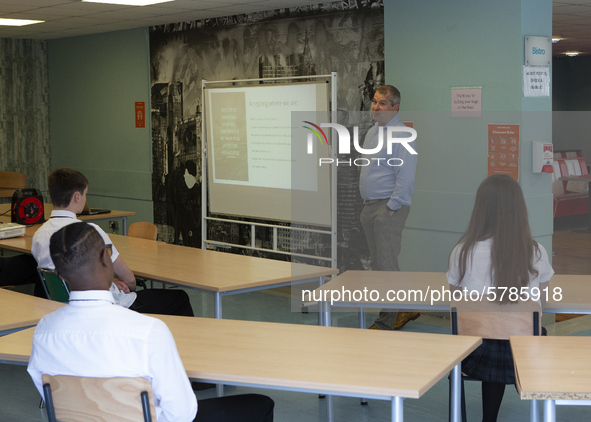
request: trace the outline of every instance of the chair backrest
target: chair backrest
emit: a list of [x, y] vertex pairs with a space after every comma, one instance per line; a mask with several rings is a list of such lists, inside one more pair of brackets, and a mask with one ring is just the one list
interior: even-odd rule
[[158, 228], [154, 224], [147, 222], [136, 222], [129, 226], [127, 234], [128, 236], [142, 238], [152, 240], [157, 240], [158, 234]]
[[8, 171], [0, 171], [0, 198], [10, 198], [13, 196], [15, 189], [22, 189], [26, 188], [26, 178], [25, 174], [16, 172]]
[[558, 160], [554, 159], [553, 162], [552, 185], [552, 191], [553, 195], [562, 195], [565, 193], [566, 183], [565, 181], [560, 180], [560, 177], [563, 177], [561, 163], [564, 164], [564, 160]]
[[486, 296], [479, 300], [452, 301], [451, 321], [453, 334], [477, 336], [488, 339], [508, 340], [510, 336], [523, 335], [539, 335], [541, 324], [541, 305], [533, 300], [503, 303], [492, 301], [490, 297]]
[[37, 269], [43, 286], [48, 299], [60, 302], [67, 303], [69, 302], [70, 289], [68, 284], [52, 270], [40, 268], [38, 267]]
[[43, 387], [49, 422], [57, 421], [68, 422], [90, 421], [97, 422], [121, 422], [156, 421], [156, 416], [151, 386], [149, 381], [142, 377], [133, 378], [125, 377], [103, 378], [95, 378], [60, 375], [51, 376], [43, 373]]

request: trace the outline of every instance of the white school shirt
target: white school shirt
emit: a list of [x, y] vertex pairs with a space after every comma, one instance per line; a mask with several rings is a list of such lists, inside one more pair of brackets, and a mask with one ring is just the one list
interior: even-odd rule
[[[82, 222], [76, 218], [76, 214], [70, 211], [62, 210], [53, 210], [50, 219], [41, 226], [33, 236], [31, 253], [36, 260], [40, 268], [54, 270], [55, 266], [50, 255], [49, 247], [51, 236], [60, 229], [70, 224]], [[115, 300], [115, 303], [126, 308], [130, 307], [136, 299], [137, 295], [135, 292], [125, 293], [117, 288], [116, 284], [112, 284], [110, 290]], [[106, 244], [112, 244], [111, 240], [105, 232], [97, 225], [92, 223], [87, 223], [94, 227], [101, 236]], [[117, 249], [113, 245], [111, 258], [113, 263], [119, 256]]]
[[197, 412], [197, 401], [177, 350], [173, 337], [165, 323], [157, 319], [115, 305], [110, 291], [89, 291], [72, 291], [68, 305], [44, 317], [37, 326], [33, 338], [33, 346], [28, 371], [42, 397], [42, 374], [96, 377], [145, 377], [152, 386], [158, 422], [192, 422]]
[[[468, 257], [466, 264], [466, 272], [460, 286], [459, 274], [459, 255], [461, 245], [457, 245], [452, 251], [450, 258], [450, 267], [446, 274], [447, 279], [449, 284], [463, 288], [467, 288], [468, 292], [475, 291], [482, 293], [484, 287], [493, 287], [490, 274], [492, 238], [487, 240], [476, 242], [473, 249], [473, 255]], [[535, 287], [539, 288], [539, 284], [549, 281], [554, 273], [549, 261], [548, 255], [544, 247], [538, 243], [539, 252], [534, 252], [534, 268], [539, 272], [535, 278], [530, 275], [530, 281], [529, 285], [530, 289]]]

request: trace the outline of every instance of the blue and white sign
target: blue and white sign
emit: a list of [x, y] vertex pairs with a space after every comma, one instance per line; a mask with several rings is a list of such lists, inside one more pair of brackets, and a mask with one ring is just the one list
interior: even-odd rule
[[551, 37], [533, 36], [525, 36], [525, 65], [532, 66], [547, 66], [551, 65], [552, 55], [552, 42]]

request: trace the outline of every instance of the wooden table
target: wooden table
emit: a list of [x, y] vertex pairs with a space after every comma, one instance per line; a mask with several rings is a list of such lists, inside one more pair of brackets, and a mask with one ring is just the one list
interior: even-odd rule
[[[392, 421], [403, 421], [403, 399], [420, 397], [481, 343], [481, 339], [476, 337], [400, 332], [386, 332], [330, 327], [167, 316], [155, 316], [166, 322], [172, 332], [189, 378], [198, 381], [321, 394], [347, 396], [362, 396], [392, 401]], [[33, 328], [0, 338], [0, 361], [7, 363], [27, 363], [30, 354]], [[414, 352], [399, 354], [392, 365], [368, 365], [368, 355], [388, 355], [401, 346]]]
[[45, 315], [58, 309], [64, 305], [60, 303], [0, 288], [0, 336], [28, 327], [34, 326]]
[[120, 235], [110, 235], [112, 241], [131, 270], [138, 276], [167, 283], [171, 283], [198, 290], [214, 293], [215, 318], [222, 318], [222, 296], [238, 294], [317, 280], [322, 286], [324, 277], [339, 273], [337, 269], [274, 260], [187, 247]]
[[581, 231], [576, 232], [584, 232], [588, 233], [591, 232], [591, 174], [587, 174], [585, 175], [575, 176], [575, 175], [560, 177], [560, 180], [569, 181], [583, 182], [588, 183], [589, 207], [589, 220], [590, 220], [588, 229]]
[[[516, 372], [517, 386], [521, 399], [544, 400], [544, 422], [552, 422], [556, 420], [556, 405], [591, 405], [591, 365], [589, 365], [591, 353], [591, 338], [574, 336], [562, 337], [510, 337], [511, 346]], [[532, 422], [538, 418], [532, 417]]]
[[[331, 308], [356, 308], [360, 310], [360, 327], [363, 328], [364, 320], [364, 309], [369, 308], [379, 309], [389, 308], [407, 311], [423, 310], [448, 312], [450, 308], [449, 286], [444, 273], [438, 272], [357, 271], [346, 271], [312, 292], [310, 296], [303, 297], [301, 301], [321, 301], [325, 320], [330, 321]], [[542, 311], [548, 313], [566, 313], [591, 314], [591, 275], [563, 275], [555, 274], [550, 281], [547, 293], [547, 301]], [[347, 292], [351, 292], [350, 298]]]
[[[365, 329], [365, 320], [364, 309], [369, 308], [389, 308], [408, 311], [422, 310], [450, 312], [450, 298], [446, 292], [450, 290], [444, 273], [438, 272], [355, 271], [347, 271], [312, 292], [313, 297], [303, 297], [301, 301], [321, 301], [321, 311], [324, 315], [323, 321], [331, 321], [331, 308], [357, 308], [359, 312], [359, 327]], [[555, 274], [550, 281], [547, 292], [547, 301], [542, 311], [548, 313], [591, 314], [591, 275], [559, 275]], [[537, 405], [533, 401], [530, 407], [533, 421], [537, 416]], [[396, 295], [390, 294], [390, 301], [387, 297], [389, 291], [396, 291]], [[458, 400], [455, 394], [452, 389], [452, 400]], [[458, 376], [453, 369], [451, 377]], [[350, 291], [351, 299], [347, 297]]]
[[[127, 233], [127, 217], [135, 215], [136, 213], [132, 211], [123, 211], [113, 210], [109, 213], [92, 215], [82, 215], [78, 216], [78, 219], [89, 222], [112, 221], [121, 221], [122, 225], [122, 232], [125, 236]], [[0, 222], [11, 222], [10, 213], [2, 214], [10, 210], [11, 204], [0, 204]], [[54, 206], [49, 203], [44, 203], [44, 214], [45, 220], [49, 219]]]
[[17, 252], [30, 254], [32, 246], [32, 238], [34, 234], [41, 225], [33, 225], [31, 226], [27, 226], [25, 232], [24, 236], [17, 237], [4, 239], [0, 239], [0, 248], [10, 250]]
[[[193, 248], [126, 236], [110, 234], [109, 236], [128, 266], [136, 276], [144, 277], [152, 280], [175, 284], [214, 294], [215, 318], [222, 318], [222, 297], [224, 296], [284, 286], [316, 280], [322, 285], [325, 277], [338, 273], [337, 269], [260, 258]], [[9, 239], [0, 239], [0, 247], [24, 253], [31, 253], [32, 237], [39, 226], [27, 227], [26, 236]]]

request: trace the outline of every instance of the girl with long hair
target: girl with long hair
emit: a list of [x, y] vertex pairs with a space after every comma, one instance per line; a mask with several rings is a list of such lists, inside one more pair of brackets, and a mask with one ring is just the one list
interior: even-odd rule
[[[544, 247], [533, 240], [528, 221], [527, 209], [521, 187], [512, 177], [505, 175], [493, 175], [483, 181], [477, 191], [473, 212], [467, 229], [451, 252], [446, 276], [452, 290], [458, 289], [481, 292], [490, 287], [492, 292], [499, 288], [508, 288], [515, 287], [520, 291], [523, 286], [531, 291], [534, 287], [541, 289], [547, 288], [548, 283], [554, 272], [549, 262], [548, 255]], [[515, 384], [514, 365], [509, 340], [483, 339], [483, 343], [462, 362], [462, 372], [482, 381], [483, 422], [496, 421], [506, 384]], [[502, 296], [502, 302], [509, 301], [509, 295], [497, 295], [497, 301]]]

